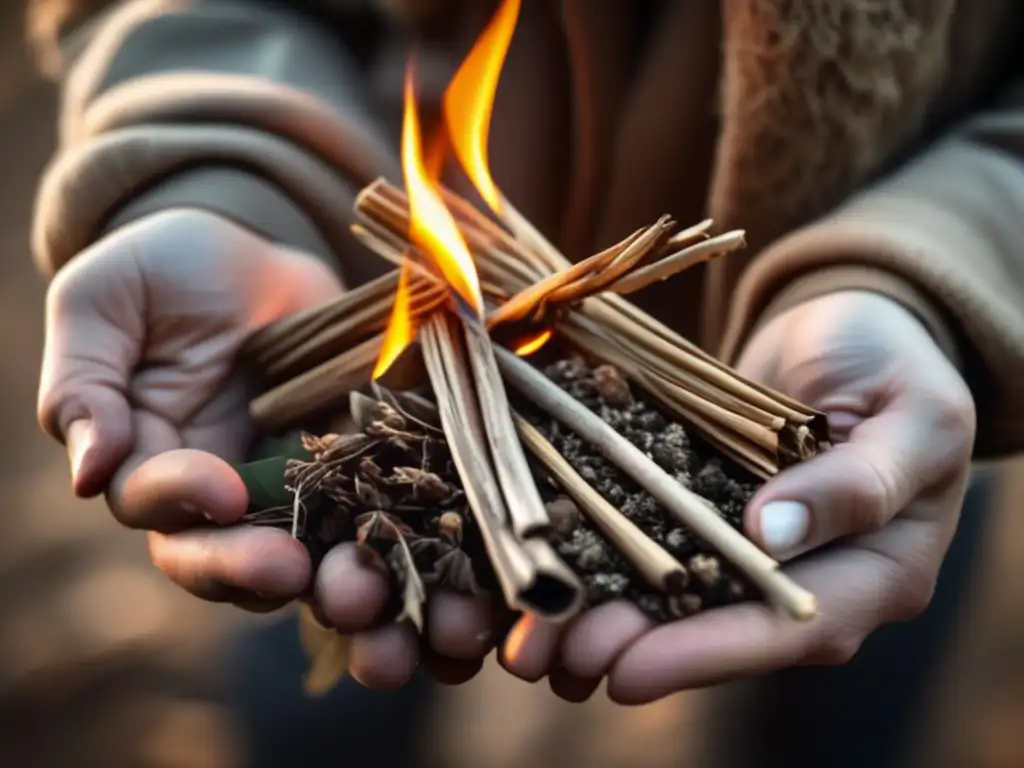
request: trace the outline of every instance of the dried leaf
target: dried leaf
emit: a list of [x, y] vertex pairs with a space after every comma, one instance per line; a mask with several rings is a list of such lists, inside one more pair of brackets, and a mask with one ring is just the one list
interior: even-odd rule
[[423, 605], [426, 599], [426, 591], [417, 569], [415, 560], [406, 539], [416, 537], [412, 530], [396, 518], [381, 511], [374, 511], [358, 516], [355, 521], [357, 528], [357, 541], [361, 544], [371, 546], [378, 551], [385, 552], [385, 558], [402, 588], [402, 610], [396, 621], [410, 620], [420, 633], [423, 628]]
[[466, 552], [458, 548], [454, 548], [438, 559], [435, 565], [434, 577], [437, 583], [445, 586], [455, 591], [472, 594], [478, 594], [482, 591], [477, 580], [471, 558]]
[[390, 507], [387, 497], [378, 490], [374, 485], [358, 475], [353, 478], [356, 496], [362, 509], [370, 510], [387, 509]]
[[396, 621], [410, 620], [418, 632], [422, 632], [424, 624], [423, 609], [426, 598], [426, 590], [405, 537], [400, 536], [397, 545], [392, 549], [389, 559], [393, 567], [400, 573], [399, 580], [402, 587], [402, 610]]
[[439, 504], [449, 501], [458, 491], [443, 480], [437, 474], [414, 467], [399, 466], [394, 469], [391, 475], [383, 480], [390, 485], [409, 486], [417, 498], [427, 503]]
[[414, 537], [414, 532], [397, 518], [382, 511], [377, 510], [362, 514], [354, 519], [357, 542], [364, 545], [373, 546], [378, 549], [385, 551], [404, 537]]
[[351, 415], [358, 429], [365, 430], [371, 423], [377, 419], [377, 412], [376, 408], [378, 401], [371, 397], [359, 391], [352, 391], [349, 396], [349, 406]]
[[299, 614], [299, 629], [300, 641], [309, 662], [309, 667], [304, 679], [304, 687], [308, 695], [322, 695], [335, 686], [348, 672], [351, 654], [351, 637], [341, 634], [332, 628], [321, 625], [308, 605], [301, 603]]
[[436, 406], [428, 400], [412, 392], [394, 392], [374, 383], [373, 392], [377, 398], [387, 403], [405, 418], [407, 422], [412, 422], [423, 430], [436, 436], [443, 435]]

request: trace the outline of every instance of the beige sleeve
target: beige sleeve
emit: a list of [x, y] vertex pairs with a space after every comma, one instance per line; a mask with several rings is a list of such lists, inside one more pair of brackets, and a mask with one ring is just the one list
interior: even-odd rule
[[886, 293], [918, 314], [959, 364], [977, 402], [979, 426], [976, 450], [978, 457], [1004, 455], [1024, 448], [1024, 82], [994, 110], [975, 116], [899, 171], [856, 196], [831, 215], [782, 239], [758, 256], [740, 279], [722, 353], [733, 358], [754, 327], [765, 318], [807, 298], [837, 290], [859, 288]]
[[128, 0], [114, 4], [63, 39], [67, 62], [60, 72], [61, 96], [58, 149], [44, 173], [38, 193], [33, 230], [33, 249], [40, 268], [49, 276], [111, 226], [168, 207], [198, 207], [220, 213], [272, 239], [341, 261], [346, 278], [357, 283], [383, 268], [375, 260], [360, 255], [348, 230], [353, 196], [360, 187], [380, 175], [398, 179], [396, 160], [364, 99], [361, 68], [331, 26], [319, 24], [297, 10], [303, 3], [275, 4], [236, 0]]

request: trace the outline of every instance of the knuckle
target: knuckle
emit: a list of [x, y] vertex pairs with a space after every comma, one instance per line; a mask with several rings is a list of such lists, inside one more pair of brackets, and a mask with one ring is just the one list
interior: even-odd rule
[[91, 304], [90, 289], [93, 282], [88, 277], [97, 259], [91, 258], [91, 254], [82, 254], [58, 272], [48, 286], [46, 297], [47, 309], [49, 313], [67, 314], [83, 310]]
[[972, 452], [975, 437], [977, 420], [975, 403], [966, 386], [959, 386], [956, 392], [946, 399], [937, 411], [937, 424], [944, 439], [948, 440], [950, 445], [958, 455], [968, 455]]
[[916, 619], [923, 615], [930, 605], [934, 595], [936, 586], [935, 573], [927, 574], [923, 565], [919, 568], [910, 570], [905, 579], [893, 602], [893, 609], [892, 621], [900, 622]]
[[853, 483], [849, 500], [852, 510], [854, 533], [862, 533], [876, 530], [887, 522], [895, 493], [895, 481], [887, 476], [873, 461], [865, 457], [859, 462], [860, 470], [852, 475]]
[[48, 434], [54, 437], [62, 436], [64, 426], [60, 414], [72, 409], [70, 400], [58, 388], [52, 387], [40, 388], [36, 410], [37, 420], [41, 428]]

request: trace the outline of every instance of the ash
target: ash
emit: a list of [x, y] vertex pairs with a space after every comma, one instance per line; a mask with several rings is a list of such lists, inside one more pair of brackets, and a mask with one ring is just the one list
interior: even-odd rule
[[[684, 564], [692, 577], [683, 596], [670, 598], [648, 584], [582, 515], [575, 515], [575, 526], [562, 525], [556, 551], [581, 575], [587, 587], [589, 604], [595, 605], [621, 598], [632, 601], [655, 620], [671, 620], [709, 608], [755, 598], [757, 594], [743, 577], [694, 534], [677, 523], [648, 493], [603, 457], [592, 446], [554, 420], [533, 415], [533, 423], [588, 483], [643, 531]], [[688, 434], [681, 424], [668, 420], [663, 413], [636, 396], [620, 371], [610, 366], [591, 367], [579, 358], [557, 361], [545, 369], [546, 375], [645, 453], [684, 486], [709, 501], [727, 522], [740, 529], [745, 506], [760, 482], [740, 468], [720, 457], [713, 448]], [[573, 505], [550, 480], [540, 485], [550, 507]]]

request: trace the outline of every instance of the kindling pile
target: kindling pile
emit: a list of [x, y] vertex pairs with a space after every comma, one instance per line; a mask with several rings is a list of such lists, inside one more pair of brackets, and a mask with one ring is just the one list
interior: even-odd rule
[[[266, 432], [278, 432], [346, 411], [355, 422], [351, 434], [306, 434], [295, 452], [241, 467], [255, 498], [247, 522], [286, 526], [318, 555], [339, 541], [356, 540], [377, 550], [393, 572], [397, 599], [392, 616], [422, 626], [422, 606], [434, 588], [499, 591], [509, 608], [563, 621], [590, 604], [617, 597], [631, 599], [656, 619], [680, 618], [711, 606], [761, 595], [802, 620], [816, 615], [816, 599], [792, 581], [740, 529], [742, 509], [759, 482], [830, 447], [825, 416], [741, 376], [630, 303], [627, 296], [696, 264], [744, 246], [742, 231], [713, 235], [710, 220], [679, 232], [668, 215], [582, 262], [572, 264], [538, 233], [494, 185], [485, 162], [490, 105], [519, 10], [517, 0], [505, 0], [445, 92], [445, 140], [494, 215], [494, 219], [441, 185], [421, 143], [412, 66], [407, 76], [402, 144], [403, 190], [379, 179], [358, 195], [354, 232], [370, 251], [394, 264], [395, 270], [321, 307], [284, 319], [253, 334], [243, 354], [269, 387], [251, 402], [252, 419]], [[344, 640], [314, 635], [307, 620], [307, 645], [314, 658], [313, 688], [327, 686], [345, 666]]]

